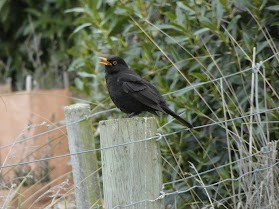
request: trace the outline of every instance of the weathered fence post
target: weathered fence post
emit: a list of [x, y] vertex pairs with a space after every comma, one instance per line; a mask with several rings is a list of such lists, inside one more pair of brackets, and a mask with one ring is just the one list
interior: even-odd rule
[[[92, 152], [80, 154], [74, 154], [82, 151], [95, 149], [95, 145], [93, 133], [92, 122], [89, 118], [88, 120], [82, 120], [83, 119], [90, 115], [90, 106], [87, 104], [77, 104], [65, 107], [64, 111], [67, 124], [67, 129], [69, 145], [70, 153], [75, 155], [71, 155], [71, 162], [72, 168], [75, 187], [75, 192], [76, 204], [78, 209], [95, 208], [99, 208], [96, 206], [101, 205], [101, 194], [96, 153]], [[76, 122], [81, 120], [83, 121], [80, 122]]]
[[146, 139], [154, 137], [157, 130], [155, 118], [124, 118], [126, 119], [109, 120], [100, 122], [100, 140], [102, 151], [102, 170], [103, 178], [104, 200], [104, 209], [122, 208], [121, 205], [128, 209], [161, 209], [165, 207], [162, 198], [155, 201], [148, 201], [156, 199], [160, 195], [160, 191], [162, 187], [161, 158], [159, 146], [155, 138], [143, 141], [143, 139]]

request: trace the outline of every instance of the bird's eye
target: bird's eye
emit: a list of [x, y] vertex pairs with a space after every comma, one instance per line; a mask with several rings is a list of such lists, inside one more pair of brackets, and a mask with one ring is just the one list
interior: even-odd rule
[[113, 61], [113, 65], [116, 65], [117, 63], [117, 61]]

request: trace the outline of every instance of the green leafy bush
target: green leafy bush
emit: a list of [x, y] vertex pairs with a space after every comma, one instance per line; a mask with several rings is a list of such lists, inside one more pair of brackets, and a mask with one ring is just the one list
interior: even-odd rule
[[[127, 0], [115, 0], [47, 1], [4, 1], [0, 5], [0, 24], [3, 29], [0, 33], [0, 67], [1, 81], [10, 76], [17, 79], [15, 88], [23, 89], [22, 79], [28, 74], [33, 74], [41, 87], [61, 86], [61, 73], [67, 69], [72, 75], [72, 89], [92, 102], [93, 111], [115, 107], [108, 96], [104, 79], [104, 67], [97, 64], [101, 55], [118, 55], [124, 58], [132, 69], [151, 82], [165, 95], [170, 107], [196, 126], [202, 126], [190, 132], [170, 117], [161, 114], [159, 121], [161, 134], [173, 133], [161, 140], [161, 148], [163, 163], [164, 182], [173, 182], [165, 185], [165, 192], [186, 191], [179, 194], [166, 196], [166, 202], [171, 204], [175, 201], [177, 208], [197, 208], [214, 206], [222, 208], [235, 208], [241, 206], [248, 208], [258, 208], [251, 201], [257, 196], [254, 192], [257, 188], [257, 181], [261, 182], [265, 174], [257, 176], [250, 175], [237, 181], [228, 181], [227, 179], [240, 176], [247, 166], [252, 164], [254, 169], [264, 165], [257, 154], [270, 141], [279, 139], [277, 122], [279, 118], [278, 110], [268, 111], [274, 108], [278, 108], [279, 79], [278, 75], [279, 21], [278, 4], [276, 0], [263, 1], [233, 0], [229, 1], [219, 0], [206, 1], [202, 0], [176, 1], [168, 0], [135, 1]], [[251, 119], [256, 122], [252, 129], [249, 125], [251, 101], [251, 91], [254, 87], [257, 91], [253, 103], [254, 111], [267, 111]], [[252, 150], [253, 157], [227, 166], [223, 165], [250, 155]], [[252, 74], [251, 67], [256, 63], [262, 64], [257, 74]], [[96, 121], [105, 117], [120, 117], [120, 112], [99, 116]], [[199, 188], [201, 184], [215, 184], [207, 189]], [[201, 175], [202, 183], [199, 177], [190, 175], [210, 171]], [[273, 191], [278, 191], [279, 186], [275, 183]], [[279, 192], [275, 193], [277, 200]], [[253, 138], [252, 145], [249, 139]]]
[[36, 82], [36, 87], [43, 88], [53, 88], [64, 87], [62, 82], [63, 74], [67, 69], [72, 58], [67, 53], [67, 49], [73, 44], [69, 38], [74, 28], [72, 24], [74, 16], [65, 14], [63, 10], [76, 6], [78, 2], [72, 0], [70, 1], [59, 0], [55, 1], [51, 0], [43, 1], [29, 0], [9, 1], [3, 0], [0, 4], [0, 25], [1, 29], [0, 34], [0, 82], [4, 82], [8, 77], [12, 77], [13, 87], [14, 90], [22, 90], [25, 86], [25, 77], [30, 74]]
[[[83, 0], [81, 6], [66, 11], [80, 15], [75, 21], [76, 27], [72, 36], [76, 43], [69, 52], [75, 59], [70, 66], [69, 70], [78, 72], [75, 81], [76, 87], [79, 92], [85, 92], [96, 107], [113, 107], [105, 87], [104, 76], [104, 68], [98, 65], [98, 57], [102, 55], [121, 55], [133, 69], [156, 86], [162, 94], [167, 93], [166, 97], [172, 109], [179, 113], [185, 112], [184, 117], [197, 126], [239, 117], [245, 118], [196, 129], [192, 132], [182, 131], [183, 127], [174, 121], [159, 129], [163, 133], [179, 132], [168, 137], [161, 143], [163, 157], [164, 181], [168, 182], [188, 176], [187, 172], [196, 173], [194, 169], [189, 162], [193, 162], [196, 167], [196, 171], [200, 173], [237, 159], [243, 154], [240, 150], [239, 139], [244, 149], [248, 149], [249, 127], [249, 117], [252, 71], [247, 69], [253, 66], [253, 48], [256, 47], [256, 62], [263, 61], [271, 56], [278, 54], [278, 25], [279, 15], [276, 1], [224, 1], [220, 0], [206, 1], [172, 1], [168, 0], [160, 1], [131, 1], [127, 0], [117, 1]], [[210, 203], [207, 194], [219, 204], [229, 208], [236, 204], [235, 193], [244, 189], [238, 182], [225, 181], [218, 186], [208, 188], [206, 194], [204, 189], [197, 188], [177, 196], [180, 208], [199, 207]], [[275, 56], [263, 65], [259, 72], [265, 73], [265, 79], [260, 74], [257, 87], [258, 91], [258, 110], [265, 110], [275, 108], [278, 103], [278, 62], [279, 58]], [[240, 174], [240, 168], [227, 166], [209, 173], [203, 177], [204, 184], [208, 185]], [[183, 190], [200, 183], [197, 178], [189, 178], [188, 180], [166, 185], [166, 191]], [[259, 132], [263, 128], [265, 134], [277, 139], [276, 124], [255, 126], [255, 132]], [[253, 151], [259, 151], [269, 140], [263, 140], [261, 135], [254, 135]], [[259, 117], [262, 121], [278, 120], [278, 112], [272, 111]], [[160, 120], [160, 126], [173, 119], [163, 115]], [[245, 197], [240, 195], [239, 202], [245, 201]], [[219, 77], [230, 76], [222, 79], [222, 89]], [[172, 201], [173, 196], [168, 196], [168, 201]]]

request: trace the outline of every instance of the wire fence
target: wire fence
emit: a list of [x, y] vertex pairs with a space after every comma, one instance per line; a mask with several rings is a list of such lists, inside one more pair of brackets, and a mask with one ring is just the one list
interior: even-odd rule
[[[187, 87], [174, 91], [165, 94], [162, 96], [165, 96], [188, 91], [201, 87], [208, 84], [216, 82], [231, 77], [244, 73], [248, 72], [254, 69], [255, 68], [257, 69], [265, 63], [275, 57], [279, 55], [279, 53], [276, 53], [271, 56], [263, 61], [259, 62], [255, 67], [248, 68], [242, 71], [241, 71], [214, 79], [206, 82], [198, 83], [200, 84], [195, 84], [190, 87]], [[117, 110], [117, 108], [113, 108], [111, 109], [105, 110], [97, 112], [87, 116], [82, 119], [78, 121], [76, 121], [70, 124], [66, 124], [49, 130], [24, 139], [22, 140], [18, 140], [14, 143], [8, 144], [0, 147], [0, 150], [6, 148], [10, 147], [16, 144], [24, 142], [38, 137], [55, 131], [64, 128], [68, 125], [72, 125], [80, 122], [84, 120], [88, 120], [89, 118], [93, 118], [99, 115], [108, 113]], [[217, 124], [219, 124], [227, 121], [223, 121], [223, 122], [216, 122], [213, 124], [203, 125], [195, 127], [196, 128], [200, 128]], [[227, 122], [234, 120], [240, 119], [245, 117], [247, 116], [241, 116], [237, 118], [229, 120]], [[63, 123], [66, 121], [60, 121], [56, 123]], [[258, 113], [253, 113], [255, 114], [250, 114], [249, 116], [257, 114]], [[273, 108], [275, 109], [271, 109], [271, 111], [272, 111], [277, 108]]]
[[[218, 186], [227, 182], [238, 182], [244, 178], [252, 174], [252, 175], [278, 167], [279, 163], [277, 157], [273, 164], [259, 168], [255, 168], [241, 174], [237, 177], [233, 178], [226, 178], [210, 184], [205, 184], [199, 180], [201, 176], [228, 166], [234, 165], [245, 160], [250, 160], [254, 157], [267, 154], [271, 151], [263, 148], [259, 151], [243, 156], [238, 159], [199, 173], [193, 174], [189, 176], [164, 183], [160, 195], [154, 199], [146, 199], [123, 205], [117, 205], [113, 208], [124, 208], [146, 202], [153, 202], [168, 196], [184, 194], [196, 189], [206, 190]], [[225, 120], [213, 121], [212, 123], [195, 126], [193, 129], [185, 128], [169, 133], [157, 133], [157, 136], [146, 138], [139, 140], [100, 148], [85, 150], [79, 152], [68, 154], [52, 156], [39, 159], [4, 165], [0, 165], [0, 171], [3, 169], [19, 166], [66, 157], [88, 153], [97, 152], [108, 149], [113, 149], [117, 147], [129, 146], [131, 144], [139, 143], [152, 140], [156, 140], [160, 141], [164, 138], [183, 132], [190, 131], [193, 135], [192, 130], [196, 130], [217, 125], [219, 125], [234, 135], [232, 131], [227, 129], [225, 123], [237, 121], [240, 121], [245, 118], [250, 118], [250, 117], [273, 112], [278, 111], [279, 107], [274, 107], [276, 108], [267, 109], [260, 111], [258, 109], [254, 112]], [[249, 72], [254, 73], [259, 70], [261, 66], [279, 54], [279, 52], [260, 62], [253, 67], [235, 73], [197, 84], [168, 93], [163, 96], [166, 96], [172, 94], [183, 93], [203, 86], [215, 82], [219, 82], [222, 80], [241, 74]], [[100, 115], [109, 113], [118, 109], [114, 108], [113, 109], [105, 110], [94, 113], [72, 123], [65, 124], [26, 138], [14, 141], [14, 143], [8, 144], [0, 147], [0, 150], [8, 148], [12, 149], [13, 146], [36, 138], [62, 129], [67, 126], [76, 124], [81, 122], [81, 121], [90, 119]], [[193, 178], [201, 185], [195, 185], [181, 190], [169, 191], [165, 191], [166, 186], [182, 183]], [[226, 200], [226, 198], [224, 198], [214, 202], [216, 204]], [[269, 123], [278, 122], [278, 121], [264, 121], [261, 123]], [[271, 206], [279, 200], [276, 200], [270, 204]], [[277, 143], [279, 140], [272, 140]], [[65, 122], [66, 121], [61, 121], [58, 123]], [[250, 120], [250, 124], [254, 123]], [[39, 125], [47, 125], [43, 123]], [[268, 204], [265, 208], [269, 208]], [[95, 207], [99, 208], [100, 206]]]
[[[75, 153], [61, 155], [49, 157], [31, 161], [17, 163], [8, 165], [0, 166], [0, 169], [23, 165], [40, 162], [42, 161], [46, 161], [59, 158], [67, 157], [73, 155], [83, 154], [93, 152], [109, 149], [115, 148], [117, 147], [126, 146], [130, 144], [138, 143], [155, 139], [159, 140], [163, 137], [167, 137], [181, 132], [191, 130], [188, 128], [183, 128], [183, 129], [169, 133], [163, 134], [159, 133], [158, 132], [156, 136], [126, 143], [124, 143], [112, 146], [107, 147], [88, 150], [83, 151]], [[221, 121], [209, 124], [197, 126], [192, 128], [193, 130], [195, 129], [199, 129], [211, 126], [216, 125], [222, 124], [226, 122], [230, 122], [252, 116], [253, 115], [261, 114], [274, 111], [279, 109], [279, 107], [275, 108], [274, 108], [249, 115], [242, 116], [231, 119]], [[52, 131], [59, 130], [60, 126], [59, 128], [56, 128], [49, 131], [44, 132], [40, 134], [34, 135], [33, 137], [29, 137], [16, 143], [8, 145], [1, 147], [2, 148], [10, 147], [14, 145], [14, 144], [21, 143], [28, 140], [33, 139], [44, 134], [48, 133]], [[77, 122], [71, 123], [67, 125], [72, 125], [88, 119], [93, 116], [92, 115], [96, 115], [98, 114], [93, 114], [87, 117], [85, 118], [87, 119], [82, 119]], [[102, 111], [102, 113], [103, 113], [107, 111]], [[101, 112], [97, 113], [101, 115]]]
[[[153, 202], [166, 197], [166, 196], [177, 195], [187, 193], [196, 188], [206, 189], [212, 187], [217, 186], [222, 183], [224, 183], [230, 181], [238, 181], [242, 179], [244, 177], [250, 174], [254, 174], [259, 172], [262, 171], [268, 170], [278, 165], [279, 165], [279, 162], [277, 162], [271, 166], [270, 166], [263, 168], [259, 168], [261, 169], [256, 168], [255, 170], [245, 173], [236, 178], [231, 178], [225, 179], [215, 183], [207, 185], [196, 185], [189, 188], [185, 190], [175, 191], [171, 192], [167, 192], [165, 193], [162, 189], [161, 194], [161, 195], [154, 199], [147, 199], [134, 202], [130, 204], [122, 205], [118, 205], [113, 208], [113, 209], [120, 208], [124, 208], [128, 207], [142, 203], [147, 202]], [[215, 203], [216, 204], [220, 203], [219, 202], [219, 201]], [[191, 178], [194, 178], [192, 175]], [[171, 183], [173, 182], [169, 182], [167, 183]], [[186, 179], [187, 178], [183, 179], [186, 180]], [[187, 179], [189, 179], [188, 177]], [[277, 201], [279, 201], [278, 199]]]

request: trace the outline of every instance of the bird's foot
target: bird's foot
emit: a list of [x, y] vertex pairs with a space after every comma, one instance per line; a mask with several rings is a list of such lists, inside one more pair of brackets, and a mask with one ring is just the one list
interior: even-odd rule
[[125, 117], [130, 118], [136, 115], [136, 114], [137, 113], [133, 112], [125, 115], [127, 116]]

